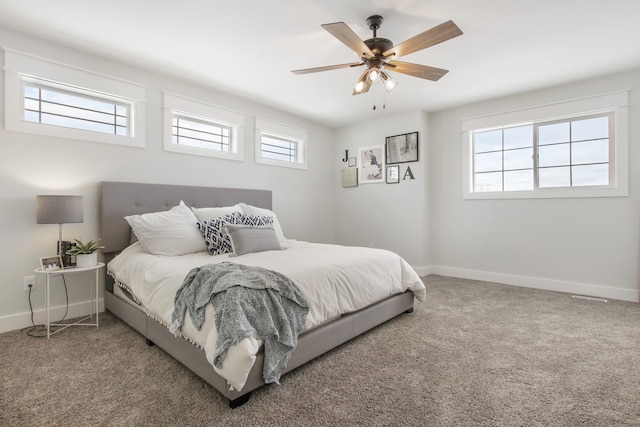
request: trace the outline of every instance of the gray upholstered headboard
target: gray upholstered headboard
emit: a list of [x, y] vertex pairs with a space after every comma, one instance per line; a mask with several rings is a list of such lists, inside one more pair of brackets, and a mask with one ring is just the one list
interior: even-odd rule
[[101, 182], [100, 206], [101, 242], [105, 247], [103, 251], [106, 256], [121, 251], [130, 244], [131, 230], [124, 217], [128, 215], [162, 211], [167, 210], [183, 201], [190, 207], [217, 207], [230, 206], [241, 202], [263, 208], [272, 209], [272, 192], [268, 190], [238, 189], [157, 184], [122, 182]]

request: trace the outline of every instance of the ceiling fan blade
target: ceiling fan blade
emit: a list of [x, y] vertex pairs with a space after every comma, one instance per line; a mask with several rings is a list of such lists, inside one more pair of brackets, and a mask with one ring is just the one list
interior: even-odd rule
[[368, 46], [343, 22], [336, 22], [338, 23], [323, 24], [322, 27], [340, 41], [360, 56], [366, 58], [370, 58], [375, 56]]
[[397, 57], [403, 56], [429, 47], [448, 40], [463, 34], [463, 33], [460, 29], [453, 21], [450, 20], [441, 24], [415, 36], [384, 52], [382, 56], [386, 57], [393, 55]]
[[428, 80], [437, 81], [448, 72], [448, 70], [416, 64], [397, 61], [390, 61], [387, 66], [387, 71], [393, 71]]
[[364, 65], [364, 63], [360, 63], [356, 62], [356, 63], [341, 64], [329, 66], [318, 67], [305, 69], [293, 70], [291, 72], [297, 75], [301, 74], [305, 74], [332, 70], [344, 68], [354, 67]]

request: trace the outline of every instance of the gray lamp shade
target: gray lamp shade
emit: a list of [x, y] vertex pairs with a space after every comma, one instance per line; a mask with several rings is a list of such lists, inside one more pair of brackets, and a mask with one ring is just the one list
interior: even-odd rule
[[37, 220], [37, 224], [54, 224], [79, 223], [83, 223], [83, 196], [49, 195], [36, 195]]

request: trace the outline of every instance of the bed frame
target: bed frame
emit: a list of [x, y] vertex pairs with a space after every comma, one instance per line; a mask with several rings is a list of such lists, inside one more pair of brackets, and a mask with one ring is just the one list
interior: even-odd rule
[[[240, 202], [272, 210], [272, 192], [267, 190], [236, 189], [122, 182], [103, 182], [101, 186], [100, 203], [101, 242], [105, 246], [103, 252], [107, 263], [116, 255], [130, 244], [131, 230], [124, 217], [128, 215], [168, 210], [183, 200], [187, 205], [195, 207], [217, 207], [230, 206]], [[206, 359], [204, 351], [181, 337], [176, 337], [163, 325], [150, 318], [142, 311], [113, 293], [113, 280], [108, 275], [105, 281], [105, 308], [143, 335], [149, 345], [157, 345], [208, 383], [229, 399], [229, 406], [234, 408], [247, 402], [252, 391], [265, 384], [262, 378], [263, 355], [260, 351], [242, 391], [230, 390], [226, 380], [216, 373]], [[286, 373], [380, 324], [403, 313], [413, 311], [414, 295], [408, 291], [393, 296], [353, 313], [347, 314], [300, 335], [297, 346], [286, 368]]]

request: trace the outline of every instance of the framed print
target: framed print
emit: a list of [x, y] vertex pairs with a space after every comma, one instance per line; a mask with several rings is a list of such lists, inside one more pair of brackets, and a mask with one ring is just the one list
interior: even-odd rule
[[44, 271], [58, 270], [63, 268], [62, 258], [58, 255], [53, 256], [49, 256], [40, 258], [41, 269]]
[[377, 183], [383, 183], [385, 178], [384, 159], [384, 146], [372, 146], [370, 147], [364, 147], [359, 149], [359, 168], [358, 166], [359, 173], [358, 180], [360, 184]]
[[399, 175], [399, 166], [397, 165], [395, 166], [387, 166], [386, 171], [386, 183], [389, 184], [399, 183], [400, 182]]
[[357, 161], [356, 157], [349, 157], [348, 160], [348, 166], [351, 167], [355, 167], [357, 163]]
[[414, 162], [418, 161], [418, 132], [414, 132], [405, 134], [387, 137], [386, 140], [386, 164], [393, 164], [410, 162]]
[[353, 168], [349, 168], [347, 169], [342, 169], [342, 188], [358, 187], [358, 173], [357, 169]]

